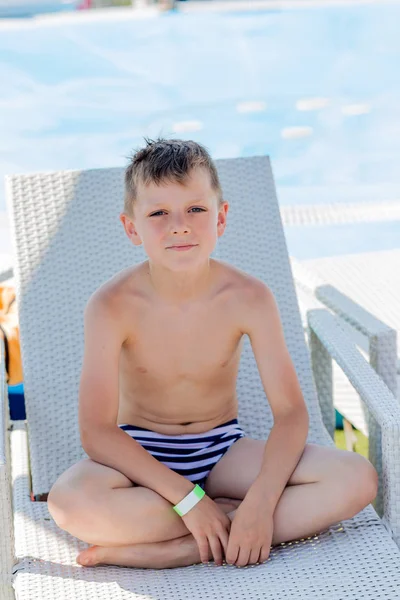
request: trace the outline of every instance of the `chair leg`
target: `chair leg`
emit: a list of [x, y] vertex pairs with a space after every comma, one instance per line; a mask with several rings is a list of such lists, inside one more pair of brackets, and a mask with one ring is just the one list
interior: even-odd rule
[[345, 437], [346, 445], [346, 449], [353, 452], [355, 448], [355, 443], [357, 442], [357, 438], [354, 432], [351, 424], [348, 420], [343, 417], [343, 425]]

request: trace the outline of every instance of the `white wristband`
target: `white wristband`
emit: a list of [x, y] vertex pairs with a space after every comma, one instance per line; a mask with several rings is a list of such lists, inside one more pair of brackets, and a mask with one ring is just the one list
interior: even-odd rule
[[193, 490], [176, 505], [172, 507], [180, 516], [184, 516], [188, 512], [202, 499], [205, 494], [205, 492], [197, 483]]

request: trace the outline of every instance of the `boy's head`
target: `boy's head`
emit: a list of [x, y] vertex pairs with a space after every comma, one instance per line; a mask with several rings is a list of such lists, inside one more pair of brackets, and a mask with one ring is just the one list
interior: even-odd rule
[[[217, 170], [207, 150], [201, 145], [193, 141], [159, 139], [154, 141], [146, 139], [146, 146], [136, 151], [125, 171], [125, 191], [124, 212], [119, 216], [128, 236], [136, 246], [143, 243], [146, 252], [151, 259], [157, 263], [171, 260], [190, 261], [203, 259], [211, 253], [215, 246], [217, 239], [224, 232], [228, 205], [223, 199]], [[175, 251], [170, 248], [174, 244], [194, 244], [193, 249], [186, 251]]]
[[222, 203], [222, 192], [216, 168], [206, 148], [196, 142], [173, 139], [168, 140], [159, 138], [156, 142], [145, 138], [146, 146], [136, 151], [131, 158], [131, 161], [125, 171], [125, 190], [124, 213], [130, 216], [134, 217], [134, 209], [137, 199], [139, 185], [146, 186], [150, 184], [160, 185], [170, 182], [185, 184], [193, 169], [202, 168], [209, 174], [211, 186], [217, 196], [219, 207]]

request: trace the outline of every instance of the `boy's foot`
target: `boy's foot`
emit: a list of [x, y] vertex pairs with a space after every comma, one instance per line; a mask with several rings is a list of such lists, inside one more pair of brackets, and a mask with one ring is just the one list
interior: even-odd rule
[[[162, 542], [124, 546], [111, 547], [93, 546], [81, 552], [76, 558], [77, 562], [83, 566], [94, 566], [103, 564], [142, 568], [172, 568], [192, 565], [201, 562], [197, 543], [192, 535], [192, 534], [172, 540]], [[209, 560], [213, 560], [210, 549]]]
[[[188, 535], [172, 540], [154, 543], [137, 544], [126, 546], [105, 547], [94, 545], [83, 551], [76, 558], [77, 562], [83, 566], [93, 566], [104, 564], [143, 568], [171, 568], [202, 563], [197, 543], [192, 534]], [[241, 501], [222, 497], [214, 499], [232, 521], [237, 508]], [[213, 561], [213, 555], [209, 547], [209, 561]]]

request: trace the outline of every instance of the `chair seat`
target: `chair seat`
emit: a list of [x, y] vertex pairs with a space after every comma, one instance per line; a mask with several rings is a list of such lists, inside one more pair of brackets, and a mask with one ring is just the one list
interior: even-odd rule
[[268, 600], [323, 598], [327, 600], [351, 599], [358, 600], [362, 597], [394, 599], [400, 587], [400, 552], [371, 505], [354, 517], [306, 539], [285, 543], [272, 549], [269, 560], [261, 565], [250, 565], [240, 568], [226, 565], [217, 568], [214, 563], [164, 570], [127, 568], [108, 566], [85, 568], [76, 563], [76, 555], [88, 545], [60, 529], [49, 514], [46, 502], [31, 502], [28, 471], [27, 436], [25, 422], [15, 422], [11, 435], [12, 473], [15, 512], [16, 554], [18, 561], [16, 566], [13, 585], [17, 598], [67, 598], [83, 600], [91, 598], [121, 600], [131, 599], [140, 600], [156, 599], [169, 600], [204, 598], [216, 599], [261, 598]]

